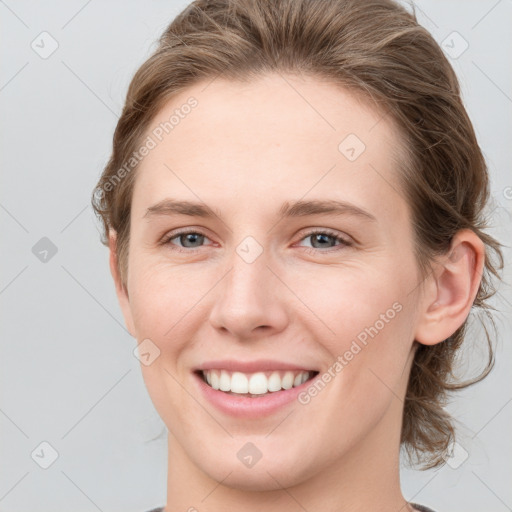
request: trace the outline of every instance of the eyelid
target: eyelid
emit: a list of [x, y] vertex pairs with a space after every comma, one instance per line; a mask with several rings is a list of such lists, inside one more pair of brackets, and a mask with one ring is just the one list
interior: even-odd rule
[[326, 234], [333, 237], [343, 241], [348, 244], [350, 243], [354, 243], [353, 239], [349, 236], [332, 229], [328, 228], [311, 228], [302, 234], [300, 240], [302, 240], [305, 238], [314, 234]]
[[[178, 237], [179, 235], [192, 234], [198, 234], [206, 238], [210, 239], [201, 229], [197, 228], [197, 229], [188, 227], [190, 228], [184, 228], [169, 232], [163, 235], [158, 243], [161, 245], [172, 245], [168, 242], [174, 238]], [[197, 251], [202, 248], [182, 248], [175, 245], [176, 249], [172, 249], [178, 251], [192, 253]]]
[[320, 249], [312, 247], [303, 247], [307, 253], [315, 252], [316, 253], [329, 253], [336, 252], [344, 248], [352, 247], [355, 243], [353, 239], [347, 235], [343, 235], [336, 231], [329, 228], [313, 228], [302, 234], [299, 241], [300, 243], [305, 239], [313, 235], [318, 234], [324, 234], [329, 236], [333, 238], [340, 243], [338, 245], [324, 249]]

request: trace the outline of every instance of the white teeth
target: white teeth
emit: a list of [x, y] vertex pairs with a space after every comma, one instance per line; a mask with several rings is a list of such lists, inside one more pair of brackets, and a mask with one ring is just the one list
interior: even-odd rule
[[284, 389], [288, 389], [292, 388], [294, 380], [294, 375], [291, 371], [287, 371], [289, 372], [286, 372], [282, 380], [282, 386]]
[[245, 374], [241, 372], [232, 372], [224, 370], [206, 370], [202, 372], [206, 381], [213, 389], [240, 394], [262, 395], [271, 392], [276, 392], [282, 389], [286, 390], [301, 385], [309, 379], [311, 372], [305, 371], [286, 371], [258, 372], [251, 374]]
[[218, 371], [214, 370], [212, 370], [211, 373], [211, 384], [212, 388], [218, 390], [219, 388], [219, 376]]
[[248, 379], [246, 375], [240, 372], [234, 372], [231, 377], [230, 390], [235, 393], [239, 393], [241, 394], [248, 393], [249, 387]]
[[272, 392], [279, 391], [282, 389], [281, 382], [281, 378], [278, 372], [273, 372], [270, 376], [268, 380], [267, 387], [268, 385], [268, 390]]
[[268, 388], [267, 379], [264, 373], [259, 372], [252, 375], [249, 380], [248, 392], [252, 394], [263, 394], [268, 392]]
[[231, 387], [231, 377], [226, 371], [222, 370], [220, 372], [219, 385], [219, 389], [222, 391], [230, 391]]

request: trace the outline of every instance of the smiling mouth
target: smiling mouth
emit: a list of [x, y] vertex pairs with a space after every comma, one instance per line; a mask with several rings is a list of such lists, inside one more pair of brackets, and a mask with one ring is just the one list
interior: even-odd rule
[[265, 371], [250, 373], [246, 373], [221, 369], [211, 369], [207, 370], [199, 370], [195, 372], [207, 385], [214, 389], [231, 395], [253, 397], [261, 397], [270, 394], [297, 387], [314, 378], [320, 372], [312, 370], [308, 371], [300, 370], [281, 370]]

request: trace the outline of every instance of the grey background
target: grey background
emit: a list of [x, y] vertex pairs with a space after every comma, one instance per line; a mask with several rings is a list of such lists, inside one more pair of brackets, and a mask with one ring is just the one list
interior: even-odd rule
[[[2, 230], [0, 277], [1, 337], [0, 376], [0, 512], [86, 510], [142, 512], [166, 502], [166, 436], [151, 442], [164, 427], [147, 394], [134, 351], [136, 343], [125, 330], [109, 273], [107, 250], [99, 242], [98, 226], [89, 205], [90, 193], [110, 153], [112, 135], [131, 76], [154, 48], [154, 41], [188, 1], [53, 1], [48, 4], [28, 1], [0, 0], [1, 67], [0, 71], [1, 147], [0, 219]], [[512, 1], [426, 1], [416, 2], [418, 19], [440, 42], [459, 52], [463, 43], [450, 34], [455, 30], [470, 44], [466, 51], [452, 61], [461, 81], [464, 99], [489, 165], [493, 182], [493, 233], [510, 245], [512, 190], [511, 160], [512, 72], [510, 68]], [[512, 416], [510, 288], [504, 285], [494, 303], [502, 311], [494, 316], [500, 333], [496, 368], [484, 382], [460, 394], [449, 408], [461, 421], [459, 445], [468, 452], [467, 460], [456, 451], [451, 465], [426, 473], [403, 468], [402, 481], [406, 498], [446, 512], [512, 510], [512, 444], [510, 430]], [[51, 240], [58, 252], [42, 263], [32, 251], [43, 236]], [[52, 41], [39, 35], [46, 30], [59, 46], [46, 60], [30, 47], [33, 41], [48, 50]], [[60, 454], [47, 470], [39, 466], [52, 454], [44, 441]], [[469, 349], [472, 363], [481, 361], [477, 347]], [[504, 277], [510, 283], [510, 269]]]

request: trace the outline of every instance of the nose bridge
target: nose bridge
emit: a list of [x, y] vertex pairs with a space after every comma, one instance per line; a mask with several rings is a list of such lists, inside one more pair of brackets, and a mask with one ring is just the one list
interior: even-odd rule
[[267, 328], [282, 329], [286, 322], [286, 313], [283, 301], [280, 295], [279, 286], [275, 277], [268, 267], [272, 265], [269, 258], [270, 252], [252, 236], [246, 236], [235, 248], [229, 259], [229, 271], [223, 280], [215, 299], [210, 318], [213, 325], [218, 328], [223, 328], [240, 337], [249, 337], [254, 329], [264, 326]]
[[260, 243], [252, 236], [245, 237], [236, 247], [230, 259], [230, 266], [231, 270], [226, 277], [226, 281], [223, 290], [223, 296], [227, 305], [232, 300], [236, 308], [240, 310], [258, 307], [258, 302], [260, 302], [260, 308], [264, 303], [264, 299], [269, 299], [269, 281], [272, 277], [272, 274], [267, 267], [269, 263], [268, 253]]

